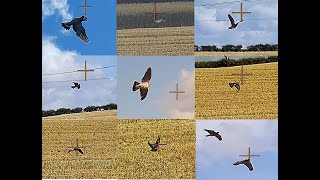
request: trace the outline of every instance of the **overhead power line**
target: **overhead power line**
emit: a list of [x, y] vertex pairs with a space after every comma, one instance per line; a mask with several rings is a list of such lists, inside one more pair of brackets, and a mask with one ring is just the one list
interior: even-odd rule
[[234, 1], [225, 1], [213, 3], [202, 4], [200, 5], [194, 5], [197, 6], [212, 6], [226, 4], [232, 4], [238, 2], [249, 2], [247, 3], [254, 2], [262, 2], [267, 0], [236, 0]]
[[[61, 72], [53, 73], [43, 74], [42, 76], [54, 75], [65, 74], [71, 73], [78, 72], [76, 69], [75, 71]], [[103, 69], [117, 66], [115, 65], [111, 65], [113, 66], [107, 66], [95, 68], [92, 70]]]
[[[51, 81], [41, 82], [44, 83], [52, 83], [67, 82], [72, 82], [72, 81], [76, 82], [80, 82], [85, 81], [85, 80], [65, 80], [61, 81]], [[104, 77], [106, 78], [101, 78], [91, 79], [87, 79], [86, 81], [98, 80], [109, 79], [111, 78], [108, 78]]]

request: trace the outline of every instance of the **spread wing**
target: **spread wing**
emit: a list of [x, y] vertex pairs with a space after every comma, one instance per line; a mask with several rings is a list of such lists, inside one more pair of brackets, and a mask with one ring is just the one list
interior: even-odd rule
[[235, 25], [233, 17], [229, 14], [228, 13], [228, 17], [230, 21], [232, 26], [234, 26]]
[[156, 144], [160, 144], [160, 137], [159, 135], [156, 141]]
[[80, 149], [77, 150], [82, 154], [84, 154], [82, 150]]
[[216, 133], [212, 130], [204, 129], [206, 131], [210, 134]]
[[148, 145], [151, 146], [149, 147], [153, 149], [153, 145], [148, 141]]
[[144, 100], [146, 98], [148, 91], [148, 89], [146, 88], [140, 88], [140, 92], [141, 100]]
[[145, 73], [143, 79], [142, 77], [142, 82], [146, 82], [150, 81], [151, 77], [151, 67], [149, 67]]
[[251, 172], [253, 169], [253, 167], [250, 161], [249, 160], [245, 160], [247, 161], [244, 161], [244, 163], [248, 168]]
[[222, 141], [222, 138], [220, 134], [216, 134], [215, 136], [221, 141]]
[[82, 25], [82, 23], [78, 23], [80, 24], [75, 24], [74, 23], [73, 28], [76, 33], [76, 34], [80, 39], [86, 43], [88, 43], [89, 39], [86, 34], [85, 29]]
[[239, 92], [240, 88], [240, 84], [239, 83], [235, 83], [235, 85], [234, 85], [237, 89]]

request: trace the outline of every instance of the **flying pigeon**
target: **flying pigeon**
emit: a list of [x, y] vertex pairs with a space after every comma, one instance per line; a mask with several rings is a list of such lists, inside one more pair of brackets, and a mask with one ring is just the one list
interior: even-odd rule
[[231, 88], [235, 87], [239, 92], [240, 88], [240, 84], [237, 82], [233, 82], [235, 83], [229, 83], [230, 88]]
[[165, 20], [161, 19], [156, 19], [158, 20], [153, 21], [158, 24], [162, 22], [165, 22]]
[[229, 29], [233, 29], [236, 28], [239, 22], [235, 24], [234, 21], [233, 17], [229, 14], [228, 13], [228, 17], [231, 23], [231, 27], [230, 25]]
[[82, 21], [87, 21], [87, 17], [83, 16], [79, 17], [81, 18], [75, 18], [71, 21], [70, 22], [62, 23], [60, 24], [67, 30], [69, 30], [71, 26], [73, 26], [73, 30], [75, 31], [77, 36], [83, 41], [86, 43], [88, 43], [89, 40], [87, 35], [86, 34], [85, 29], [82, 25]]
[[80, 88], [80, 84], [76, 82], [73, 82], [74, 84], [75, 85], [70, 87], [74, 89], [75, 88], [81, 89]]
[[224, 54], [225, 60], [229, 60], [229, 57], [225, 55]]
[[167, 144], [160, 144], [160, 137], [159, 135], [155, 143], [156, 144], [151, 144], [148, 140], [148, 144], [150, 147], [152, 152], [153, 151], [158, 151], [160, 146], [161, 145], [165, 145]]
[[137, 91], [135, 90], [140, 89], [140, 93], [141, 99], [142, 100], [146, 98], [148, 92], [148, 88], [152, 85], [150, 84], [151, 74], [151, 67], [149, 67], [145, 73], [143, 78], [142, 79], [141, 83], [140, 83], [136, 81], [134, 81], [133, 87], [133, 91]]
[[81, 153], [81, 154], [85, 154], [84, 153], [80, 148], [74, 148], [70, 150], [69, 149], [68, 153], [72, 151], [77, 151]]
[[217, 137], [221, 142], [222, 140], [222, 138], [220, 134], [218, 133], [220, 132], [216, 132], [212, 130], [204, 129], [206, 131], [210, 134], [205, 136], [207, 137], [210, 136], [214, 136]]
[[250, 171], [253, 171], [253, 167], [249, 159], [245, 159], [245, 160], [235, 162], [233, 165], [238, 165], [243, 164], [247, 166]]

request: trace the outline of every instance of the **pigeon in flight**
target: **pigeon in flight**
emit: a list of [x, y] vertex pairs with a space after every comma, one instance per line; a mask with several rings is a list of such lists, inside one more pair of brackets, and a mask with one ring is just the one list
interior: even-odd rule
[[75, 85], [70, 87], [74, 89], [75, 88], [81, 89], [80, 88], [80, 84], [76, 82], [73, 82], [74, 84]]
[[243, 164], [247, 166], [250, 171], [253, 171], [253, 167], [249, 159], [245, 159], [245, 160], [235, 162], [233, 165], [238, 165]]
[[73, 20], [69, 22], [61, 23], [62, 26], [67, 30], [69, 30], [71, 26], [73, 26], [73, 30], [75, 31], [77, 36], [83, 41], [86, 43], [88, 43], [89, 40], [87, 35], [86, 34], [85, 29], [82, 25], [82, 21], [87, 21], [87, 18], [84, 16], [79, 17], [81, 18], [74, 18]]
[[156, 19], [158, 20], [153, 21], [158, 24], [162, 22], [165, 22], [165, 20], [161, 19]]
[[80, 148], [74, 148], [70, 150], [69, 149], [68, 153], [72, 151], [77, 151], [81, 153], [81, 154], [85, 154], [84, 153]]
[[224, 54], [225, 60], [229, 60], [229, 57], [225, 55]]
[[148, 140], [148, 144], [150, 147], [152, 152], [153, 151], [158, 151], [160, 146], [161, 145], [165, 145], [167, 144], [160, 144], [160, 137], [159, 135], [155, 143], [156, 144], [151, 144]]
[[229, 83], [230, 88], [231, 88], [235, 87], [239, 92], [240, 88], [240, 84], [237, 82], [233, 82], [235, 83]]
[[151, 67], [149, 67], [145, 73], [143, 78], [142, 79], [141, 83], [140, 83], [136, 81], [134, 81], [133, 87], [133, 91], [137, 91], [135, 90], [140, 89], [140, 93], [141, 99], [142, 100], [146, 98], [148, 92], [148, 88], [152, 85], [150, 84], [151, 74]]
[[233, 17], [229, 14], [228, 13], [228, 17], [231, 23], [231, 27], [230, 25], [229, 29], [232, 29], [236, 28], [239, 22], [235, 24]]
[[205, 136], [207, 137], [210, 136], [214, 136], [217, 137], [221, 142], [222, 140], [222, 138], [220, 134], [218, 133], [220, 132], [216, 132], [212, 130], [204, 129], [206, 131], [210, 134]]

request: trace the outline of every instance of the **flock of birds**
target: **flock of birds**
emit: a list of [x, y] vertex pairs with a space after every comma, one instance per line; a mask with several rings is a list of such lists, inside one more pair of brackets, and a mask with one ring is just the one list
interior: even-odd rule
[[[159, 151], [160, 147], [160, 145], [168, 145], [166, 144], [161, 144], [160, 141], [160, 135], [158, 135], [158, 137], [155, 143], [153, 143], [153, 144], [148, 141], [148, 144], [151, 149], [152, 153], [153, 152]], [[250, 159], [251, 158], [235, 162], [233, 165], [239, 165], [243, 164], [244, 165], [251, 171], [253, 171], [253, 166], [250, 160]], [[205, 135], [205, 136], [208, 137], [212, 136], [215, 137], [220, 141], [222, 141], [222, 136], [218, 133], [220, 132], [213, 131], [215, 130], [203, 129], [210, 134]], [[69, 150], [68, 153], [73, 152], [78, 152], [84, 155], [84, 152], [78, 147], [76, 147]]]
[[[239, 161], [238, 161], [232, 164], [235, 165], [240, 165], [242, 164], [246, 166], [249, 170], [249, 171], [253, 171], [253, 166], [250, 160], [251, 159], [247, 159]], [[220, 132], [215, 132], [214, 130], [204, 129], [204, 130], [210, 134], [206, 135], [206, 137], [212, 136], [216, 137], [219, 141], [222, 141], [222, 136], [218, 133]]]

